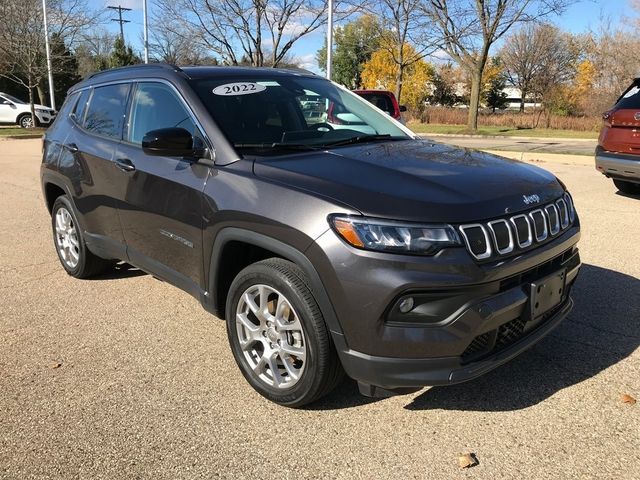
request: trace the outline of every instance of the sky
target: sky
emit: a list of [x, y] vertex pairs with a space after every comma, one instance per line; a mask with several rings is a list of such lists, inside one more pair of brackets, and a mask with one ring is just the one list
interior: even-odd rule
[[[562, 16], [550, 17], [549, 20], [561, 27], [573, 33], [579, 33], [589, 31], [590, 29], [597, 30], [601, 22], [601, 18], [609, 18], [613, 25], [621, 21], [623, 17], [637, 16], [630, 7], [630, 0], [582, 0], [571, 6]], [[132, 8], [132, 11], [123, 14], [123, 18], [131, 21], [124, 26], [126, 41], [132, 45], [135, 50], [142, 51], [141, 35], [143, 22], [142, 7], [142, 0], [104, 0], [104, 4]], [[320, 71], [315, 59], [315, 53], [322, 46], [326, 33], [326, 29], [319, 29], [298, 41], [294, 46], [293, 53], [302, 67], [316, 72]], [[119, 32], [119, 26], [117, 22], [109, 22], [108, 29], [115, 33]], [[153, 0], [148, 0], [149, 9], [153, 9]], [[111, 18], [117, 18], [117, 11], [112, 11]], [[150, 23], [148, 28], [153, 29], [154, 25]]]

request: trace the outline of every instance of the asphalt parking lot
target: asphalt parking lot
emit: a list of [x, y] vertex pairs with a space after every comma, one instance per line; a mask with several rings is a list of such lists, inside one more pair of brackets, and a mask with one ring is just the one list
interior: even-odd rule
[[[223, 322], [204, 312], [195, 298], [136, 270], [117, 271], [94, 280], [79, 281], [67, 276], [59, 265], [51, 240], [50, 223], [39, 186], [40, 140], [0, 141], [0, 222], [3, 240], [0, 247], [0, 478], [172, 479], [183, 478], [319, 478], [516, 479], [579, 478], [640, 479], [640, 406], [621, 402], [622, 393], [640, 398], [640, 199], [618, 195], [614, 186], [591, 166], [546, 162], [537, 164], [561, 176], [572, 192], [584, 227], [581, 248], [584, 267], [573, 293], [577, 308], [555, 332], [518, 359], [475, 381], [458, 386], [427, 389], [412, 395], [374, 401], [360, 396], [353, 382], [346, 381], [329, 397], [305, 410], [291, 410], [271, 404], [254, 392], [242, 378], [229, 351]], [[464, 471], [458, 467], [458, 455], [473, 451], [480, 464]]]

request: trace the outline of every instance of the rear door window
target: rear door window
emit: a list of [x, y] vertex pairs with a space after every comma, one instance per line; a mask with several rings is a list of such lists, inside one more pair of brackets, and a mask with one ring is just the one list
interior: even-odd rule
[[121, 139], [126, 106], [130, 84], [121, 84], [109, 85], [95, 88], [89, 102], [86, 115], [84, 121], [84, 128], [93, 133], [117, 139]]

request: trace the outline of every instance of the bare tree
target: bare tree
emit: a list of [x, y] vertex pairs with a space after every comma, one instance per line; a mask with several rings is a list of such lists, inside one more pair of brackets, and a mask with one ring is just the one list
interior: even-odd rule
[[[45, 52], [45, 43], [42, 4], [40, 0], [1, 0], [0, 5], [0, 17], [3, 21], [0, 25], [0, 75], [24, 87], [28, 92], [33, 126], [36, 122], [33, 91], [47, 75]], [[56, 35], [68, 45], [74, 42], [82, 30], [96, 21], [96, 14], [92, 14], [86, 0], [49, 0], [48, 5], [50, 35]], [[54, 62], [61, 64], [65, 62]]]
[[533, 85], [537, 77], [545, 67], [545, 49], [550, 44], [545, 36], [548, 29], [547, 25], [528, 24], [508, 37], [500, 53], [501, 58], [505, 67], [509, 83], [520, 90], [521, 96], [520, 111], [523, 112], [526, 99], [533, 91]]
[[468, 72], [471, 78], [471, 90], [468, 123], [468, 128], [473, 131], [477, 130], [478, 116], [482, 77], [489, 55], [491, 47], [516, 24], [533, 21], [549, 15], [558, 13], [575, 0], [424, 0], [423, 10], [427, 18], [431, 20], [442, 49], [448, 53], [452, 58]]
[[543, 105], [543, 111], [547, 112], [546, 128], [550, 127], [550, 115], [554, 97], [562, 96], [562, 88], [570, 83], [575, 77], [577, 65], [581, 58], [581, 50], [579, 45], [570, 34], [552, 25], [546, 24], [537, 27], [541, 38], [538, 45], [540, 51], [538, 55], [542, 68], [538, 69], [533, 77], [530, 85], [533, 93], [540, 99]]
[[208, 55], [206, 49], [198, 42], [193, 38], [190, 32], [178, 29], [174, 27], [170, 28], [166, 25], [166, 22], [160, 15], [155, 15], [153, 21], [154, 28], [150, 29], [149, 46], [150, 54], [155, 60], [176, 65], [199, 65], [215, 63], [215, 59]]
[[319, 28], [326, 23], [327, 0], [155, 0], [161, 16], [175, 20], [174, 24], [168, 24], [167, 28], [178, 34], [186, 35], [215, 55], [222, 59], [223, 63], [237, 65], [245, 61], [254, 66], [279, 66], [296, 42]]

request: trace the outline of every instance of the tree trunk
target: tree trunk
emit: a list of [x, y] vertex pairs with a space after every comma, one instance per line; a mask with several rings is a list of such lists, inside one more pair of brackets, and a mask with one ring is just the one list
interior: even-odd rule
[[523, 89], [521, 92], [521, 99], [519, 111], [522, 113], [525, 111], [525, 107], [526, 93]]
[[38, 96], [39, 104], [46, 106], [47, 106], [46, 100], [46, 96], [45, 91], [43, 87], [42, 82], [39, 82], [36, 87], [37, 92]]
[[396, 78], [395, 80], [396, 84], [395, 93], [396, 98], [399, 104], [401, 103], [401, 95], [402, 91], [403, 81], [405, 66], [403, 65], [398, 65], [398, 70], [396, 74]]
[[480, 101], [480, 94], [482, 73], [482, 69], [476, 69], [472, 72], [471, 85], [470, 100], [467, 130], [473, 131], [477, 131], [478, 125], [478, 113]]
[[[34, 102], [33, 87], [30, 87], [29, 89], [28, 87], [29, 99], [30, 107], [32, 122], [32, 128], [36, 126], [37, 125], [37, 121], [36, 117], [35, 112]], [[28, 82], [30, 86], [32, 85], [32, 79], [30, 75], [28, 78]]]

